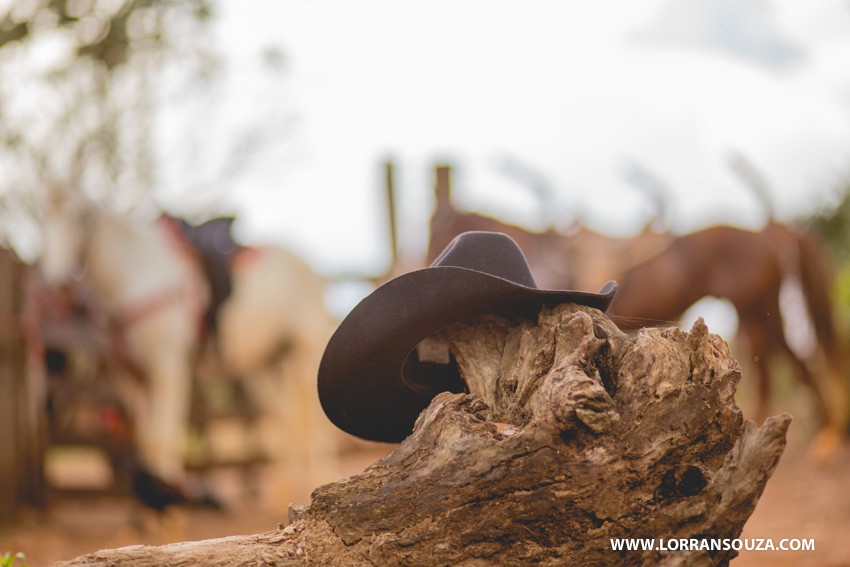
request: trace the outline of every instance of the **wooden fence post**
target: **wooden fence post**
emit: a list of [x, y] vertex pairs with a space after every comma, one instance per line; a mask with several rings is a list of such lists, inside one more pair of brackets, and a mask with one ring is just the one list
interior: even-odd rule
[[0, 249], [0, 523], [14, 520], [22, 505], [43, 506], [45, 502], [45, 489], [43, 463], [46, 430], [44, 420], [45, 413], [43, 380], [29, 367], [28, 346], [24, 323], [25, 305], [24, 281], [26, 276], [26, 269], [9, 250]]

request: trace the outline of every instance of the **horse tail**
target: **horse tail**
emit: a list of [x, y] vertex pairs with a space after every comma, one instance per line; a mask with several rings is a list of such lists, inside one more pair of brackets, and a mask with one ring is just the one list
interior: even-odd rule
[[842, 351], [838, 327], [836, 323], [832, 295], [833, 291], [832, 286], [834, 275], [832, 267], [819, 241], [812, 235], [803, 231], [791, 230], [795, 238], [798, 255], [798, 272], [807, 306], [818, 341], [826, 353], [833, 354], [832, 359], [836, 356], [840, 356]]
[[827, 392], [835, 396], [833, 400], [834, 417], [842, 428], [847, 426], [849, 404], [846, 365], [844, 350], [845, 336], [836, 320], [833, 298], [833, 290], [834, 274], [832, 266], [820, 241], [811, 233], [800, 230], [790, 230], [795, 239], [798, 261], [798, 273], [803, 293], [817, 340], [823, 355], [826, 366], [825, 373], [831, 381]]

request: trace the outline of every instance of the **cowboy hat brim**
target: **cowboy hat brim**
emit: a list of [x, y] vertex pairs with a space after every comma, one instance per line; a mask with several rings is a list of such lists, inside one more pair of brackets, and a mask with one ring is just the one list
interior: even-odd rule
[[[408, 273], [389, 281], [359, 303], [342, 322], [328, 343], [319, 368], [318, 385], [320, 402], [328, 418], [341, 429], [355, 436], [374, 441], [400, 442], [411, 433], [416, 419], [440, 389], [425, 391], [413, 387], [402, 377], [402, 369], [406, 359], [424, 338], [452, 324], [485, 314], [510, 313], [535, 318], [541, 306], [573, 302], [605, 311], [616, 294], [616, 282], [609, 282], [598, 293], [544, 290], [529, 287], [479, 271], [455, 266], [435, 266]], [[463, 385], [458, 382], [456, 391], [463, 391]], [[441, 389], [452, 391], [450, 386]]]

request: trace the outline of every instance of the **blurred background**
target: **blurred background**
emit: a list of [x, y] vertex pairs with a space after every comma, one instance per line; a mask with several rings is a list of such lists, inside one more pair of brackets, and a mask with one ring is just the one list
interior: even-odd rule
[[[622, 327], [690, 325], [700, 316], [728, 341], [742, 365], [741, 406], [750, 419], [789, 410], [795, 417], [789, 450], [743, 535], [750, 537], [815, 537], [818, 553], [771, 555], [773, 564], [849, 565], [850, 553], [840, 541], [850, 524], [850, 456], [846, 445], [850, 278], [850, 5], [841, 0], [604, 0], [591, 3], [289, 0], [0, 0], [0, 416], [0, 552], [24, 551], [35, 566], [109, 546], [211, 537], [271, 529], [286, 519], [286, 502], [305, 502], [311, 485], [357, 472], [393, 447], [358, 442], [330, 429], [319, 413], [264, 408], [262, 399], [307, 396], [324, 339], [356, 303], [389, 276], [425, 266], [450, 238], [465, 228], [504, 230], [522, 244], [540, 286], [595, 290], [607, 279], [619, 279], [622, 293], [611, 314]], [[158, 339], [182, 345], [184, 393], [157, 391]], [[256, 346], [267, 338], [271, 351], [254, 356], [270, 364], [239, 367], [242, 339]], [[203, 322], [174, 339], [153, 323], [168, 312], [170, 333], [193, 317]], [[657, 309], [627, 291], [628, 284], [670, 299]], [[327, 454], [277, 447], [295, 438], [321, 444]], [[155, 411], [157, 396], [186, 400], [164, 418]], [[108, 231], [109, 218], [133, 230], [138, 246]], [[161, 445], [168, 436], [184, 440], [179, 465]], [[167, 284], [198, 280], [188, 297], [172, 298]], [[265, 374], [266, 390], [255, 391], [236, 375]], [[303, 353], [302, 366], [285, 366], [291, 353]], [[306, 289], [322, 292], [309, 312]], [[268, 313], [299, 313], [280, 322]], [[744, 554], [736, 565], [765, 560]]]

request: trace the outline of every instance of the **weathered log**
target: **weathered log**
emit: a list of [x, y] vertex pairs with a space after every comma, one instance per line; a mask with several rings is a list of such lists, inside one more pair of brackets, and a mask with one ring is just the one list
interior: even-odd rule
[[737, 538], [783, 452], [790, 415], [770, 419], [760, 428], [744, 420], [733, 398], [740, 372], [723, 339], [709, 333], [700, 319], [689, 333], [676, 329], [645, 329], [632, 338], [620, 332], [602, 313], [592, 309], [570, 304], [542, 309], [537, 322], [488, 316], [443, 331], [472, 394], [439, 394], [420, 416], [413, 433], [392, 454], [356, 476], [315, 489], [310, 506], [292, 507], [289, 526], [262, 534], [154, 547], [136, 546], [87, 555], [65, 565], [425, 565], [608, 564], [723, 565], [736, 555], [735, 550], [649, 551], [613, 551], [610, 539], [630, 537], [676, 539]]

